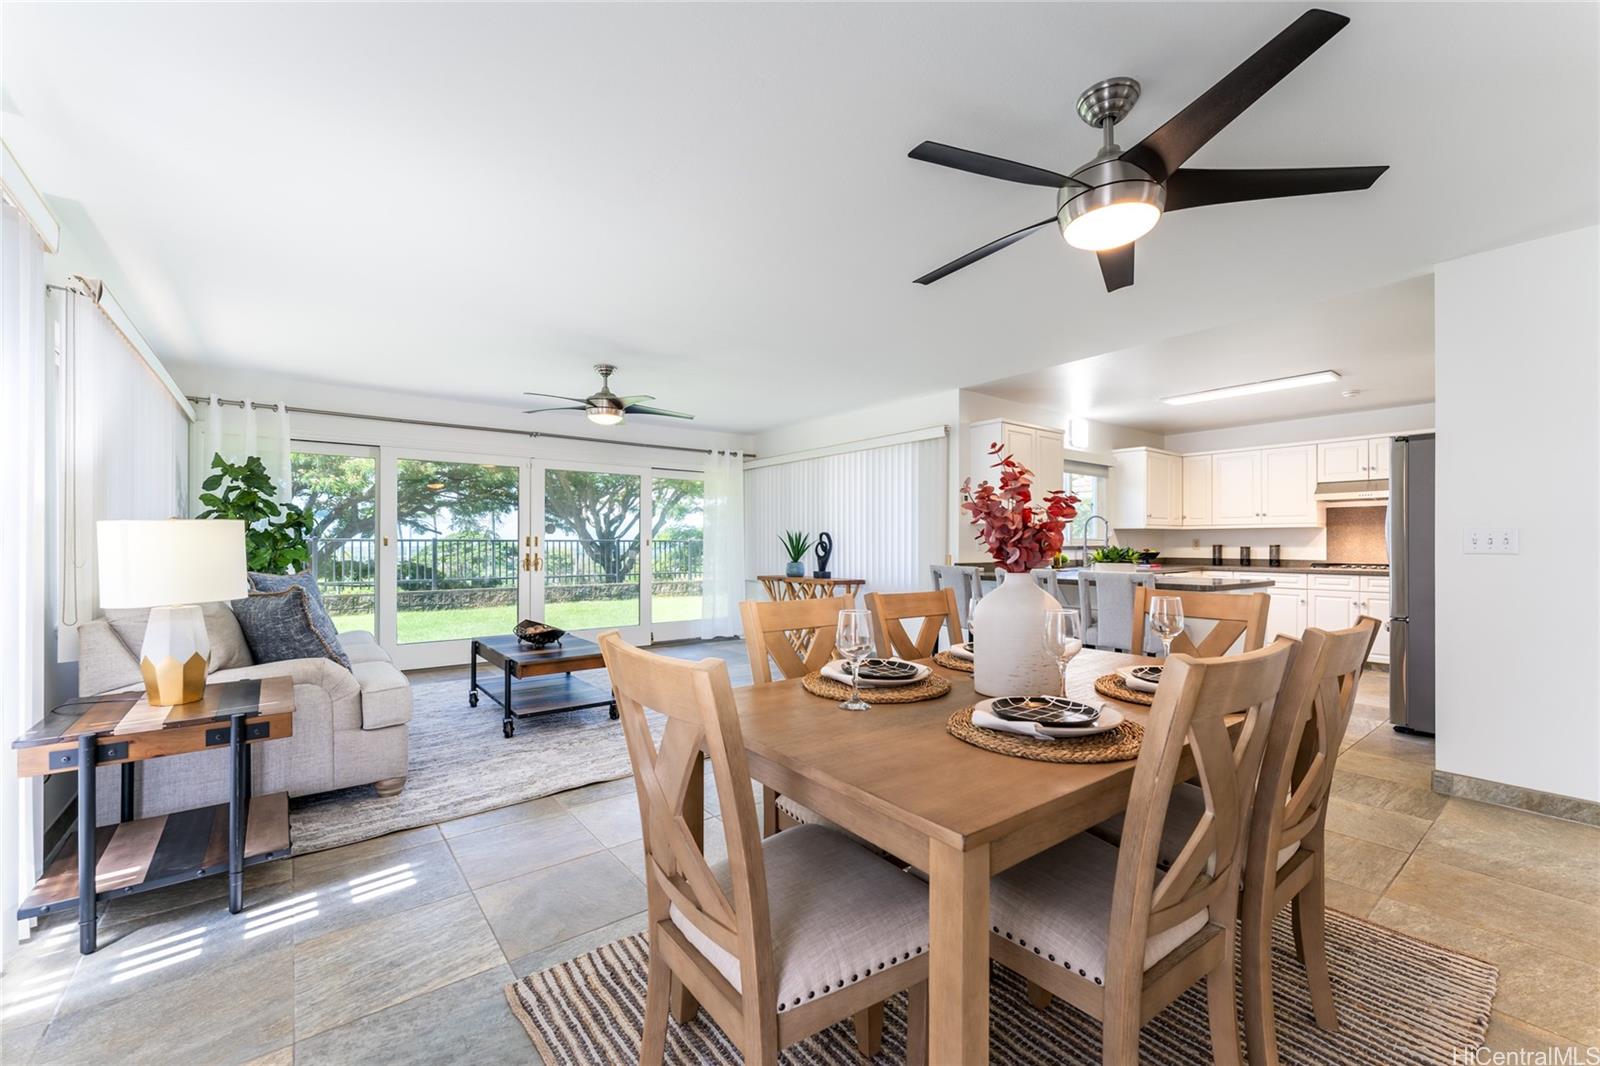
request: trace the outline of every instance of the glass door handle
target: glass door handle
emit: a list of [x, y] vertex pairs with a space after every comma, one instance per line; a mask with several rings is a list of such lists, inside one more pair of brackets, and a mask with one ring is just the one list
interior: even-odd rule
[[524, 571], [537, 572], [541, 569], [542, 561], [538, 553], [525, 553], [523, 557], [523, 562], [522, 567]]

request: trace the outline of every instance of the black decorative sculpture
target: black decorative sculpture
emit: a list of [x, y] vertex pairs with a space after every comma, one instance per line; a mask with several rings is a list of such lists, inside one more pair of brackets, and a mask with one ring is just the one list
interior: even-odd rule
[[827, 579], [832, 577], [828, 569], [829, 563], [833, 550], [833, 541], [831, 535], [825, 531], [819, 534], [816, 542], [815, 553], [817, 567], [812, 576], [818, 579]]

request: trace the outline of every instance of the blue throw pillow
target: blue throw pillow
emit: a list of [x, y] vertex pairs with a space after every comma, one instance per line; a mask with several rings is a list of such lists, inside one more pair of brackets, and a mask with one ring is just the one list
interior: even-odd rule
[[314, 627], [322, 634], [328, 636], [330, 642], [343, 656], [342, 644], [338, 641], [336, 628], [325, 608], [315, 579], [309, 570], [290, 575], [249, 572], [247, 576], [252, 590], [274, 592], [293, 587], [301, 588], [305, 592]]
[[[312, 611], [312, 599], [301, 585], [292, 583], [276, 591], [252, 590], [248, 598], [232, 601], [231, 605], [255, 662], [263, 663], [305, 658], [329, 658], [349, 670], [350, 664], [325, 613]], [[316, 613], [321, 613], [327, 627], [318, 627]]]

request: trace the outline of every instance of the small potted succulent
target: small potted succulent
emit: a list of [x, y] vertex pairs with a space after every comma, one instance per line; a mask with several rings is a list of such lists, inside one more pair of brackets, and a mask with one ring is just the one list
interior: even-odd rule
[[802, 531], [787, 531], [779, 537], [789, 561], [785, 568], [785, 576], [790, 577], [804, 577], [806, 568], [804, 560], [812, 544], [810, 536]]

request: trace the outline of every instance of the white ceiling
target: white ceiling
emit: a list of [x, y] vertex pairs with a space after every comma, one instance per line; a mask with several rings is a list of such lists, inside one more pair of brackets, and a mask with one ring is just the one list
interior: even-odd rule
[[[844, 407], [843, 397], [972, 385], [1415, 277], [1445, 259], [1595, 222], [1600, 153], [1599, 9], [1584, 4], [1342, 4], [1353, 24], [1194, 158], [1196, 166], [1391, 164], [1371, 192], [1184, 211], [1140, 242], [1137, 286], [1107, 295], [1092, 259], [1046, 232], [930, 288], [910, 284], [930, 267], [1053, 211], [1053, 194], [911, 162], [905, 152], [926, 137], [1064, 170], [1093, 154], [1097, 137], [1071, 113], [1076, 94], [1096, 78], [1130, 73], [1146, 90], [1121, 139], [1128, 145], [1175, 112], [1299, 14], [1305, 5], [1179, 3], [1159, 5], [4, 5], [5, 136], [75, 239], [61, 266], [107, 279], [158, 351], [179, 360], [262, 367], [330, 382], [371, 382], [518, 406], [518, 389], [586, 394], [597, 359], [620, 363], [617, 387], [700, 413], [704, 425], [749, 431]], [[1537, 195], [1485, 195], [1532, 165]], [[1281, 369], [1264, 354], [1253, 378]], [[564, 414], [529, 419], [554, 430]]]
[[[976, 391], [1084, 418], [1163, 433], [1175, 433], [1426, 402], [1434, 398], [1433, 277], [1429, 275], [1277, 314], [1137, 346], [976, 386]], [[1181, 406], [1162, 403], [1164, 397], [1323, 370], [1336, 370], [1342, 379], [1334, 383]]]

